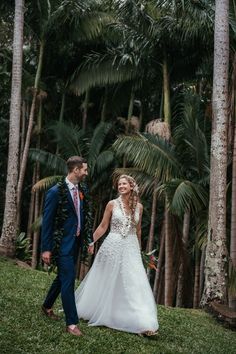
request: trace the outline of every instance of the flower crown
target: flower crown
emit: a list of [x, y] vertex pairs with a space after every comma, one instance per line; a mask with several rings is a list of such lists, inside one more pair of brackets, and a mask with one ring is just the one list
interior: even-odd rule
[[134, 184], [133, 191], [138, 194], [139, 193], [139, 189], [137, 184], [135, 182]]

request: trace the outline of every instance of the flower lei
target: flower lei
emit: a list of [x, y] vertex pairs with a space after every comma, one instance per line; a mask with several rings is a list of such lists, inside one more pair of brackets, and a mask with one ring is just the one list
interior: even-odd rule
[[55, 224], [53, 238], [53, 248], [52, 252], [51, 263], [48, 269], [48, 272], [52, 272], [57, 266], [57, 261], [59, 254], [61, 243], [62, 238], [64, 233], [64, 226], [63, 228], [64, 223], [68, 216], [67, 205], [68, 204], [68, 200], [67, 196], [68, 190], [65, 182], [65, 178], [62, 179], [62, 180], [57, 183], [58, 189], [58, 206], [55, 218]]
[[[52, 252], [51, 263], [48, 269], [49, 273], [53, 271], [57, 266], [57, 260], [59, 255], [61, 243], [64, 233], [64, 223], [68, 216], [68, 189], [64, 178], [57, 183], [58, 189], [58, 206], [55, 218], [55, 224], [53, 238], [53, 248]], [[82, 182], [79, 185], [80, 200], [83, 201], [83, 209], [85, 220], [85, 224], [83, 233], [87, 236], [84, 241], [82, 252], [82, 259], [85, 259], [87, 254], [87, 248], [89, 243], [92, 242], [92, 230], [93, 226], [92, 211], [92, 203], [90, 198], [88, 194], [88, 188], [86, 184]]]
[[123, 203], [121, 199], [121, 196], [120, 198], [119, 196], [118, 201], [120, 205], [120, 207], [122, 211], [124, 218], [125, 222], [124, 220], [123, 226], [121, 232], [121, 234], [123, 238], [127, 237], [127, 235], [131, 226], [131, 215], [127, 215], [124, 209]]
[[88, 244], [93, 242], [93, 204], [90, 196], [88, 187], [86, 183], [82, 182], [80, 183], [79, 184], [79, 189], [81, 194], [79, 199], [83, 200], [83, 204], [84, 224], [84, 228], [83, 232], [86, 236], [83, 243], [82, 254], [81, 253], [82, 259], [80, 260], [84, 261], [86, 258], [87, 254]]

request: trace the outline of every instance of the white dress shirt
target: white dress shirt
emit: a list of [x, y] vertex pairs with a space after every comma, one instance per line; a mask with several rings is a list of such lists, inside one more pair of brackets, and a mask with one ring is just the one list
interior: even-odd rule
[[69, 189], [72, 199], [72, 201], [74, 201], [73, 192], [74, 188], [76, 188], [78, 196], [77, 201], [78, 199], [78, 216], [77, 214], [78, 218], [78, 229], [80, 229], [80, 199], [78, 191], [78, 184], [74, 185], [73, 183], [69, 181], [67, 177], [66, 177], [65, 181]]

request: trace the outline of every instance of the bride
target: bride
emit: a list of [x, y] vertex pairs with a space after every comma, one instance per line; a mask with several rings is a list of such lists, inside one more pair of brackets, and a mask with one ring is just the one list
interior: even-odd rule
[[125, 175], [120, 175], [118, 182], [118, 187], [119, 197], [109, 202], [106, 207], [103, 218], [100, 224], [93, 234], [94, 241], [89, 247], [89, 253], [94, 253], [94, 244], [107, 230], [110, 224], [110, 231], [99, 250], [96, 256], [92, 267], [78, 288], [75, 293], [77, 311], [79, 317], [89, 321], [89, 326], [105, 326], [123, 331], [147, 335], [154, 335], [158, 329], [157, 313], [156, 304], [146, 274], [142, 261], [140, 252], [141, 238], [141, 220], [143, 207], [138, 201], [138, 188], [136, 182], [131, 176]]

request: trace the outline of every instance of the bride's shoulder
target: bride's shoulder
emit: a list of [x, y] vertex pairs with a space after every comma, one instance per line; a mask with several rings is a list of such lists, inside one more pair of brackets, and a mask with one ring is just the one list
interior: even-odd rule
[[112, 199], [114, 200], [110, 200], [107, 204], [107, 207], [112, 208], [113, 208], [116, 203], [116, 199]]
[[112, 210], [118, 205], [118, 199], [117, 198], [115, 199], [110, 200], [107, 204], [107, 207]]
[[137, 203], [138, 209], [141, 213], [143, 210], [143, 205], [139, 202]]

